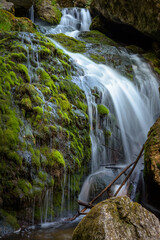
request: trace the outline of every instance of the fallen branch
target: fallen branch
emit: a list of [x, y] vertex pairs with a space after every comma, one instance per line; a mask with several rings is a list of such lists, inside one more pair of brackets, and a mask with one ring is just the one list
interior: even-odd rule
[[130, 177], [136, 166], [138, 162], [141, 157], [144, 150], [144, 144], [135, 162], [133, 167], [129, 173], [120, 186], [114, 195], [114, 196], [118, 196], [117, 195], [121, 189]]
[[92, 204], [108, 190], [123, 174], [125, 174], [126, 171], [133, 165], [134, 165], [133, 167], [127, 176], [124, 180], [123, 182], [114, 195], [115, 197], [121, 189], [122, 187], [127, 181], [131, 175], [136, 166], [138, 162], [141, 157], [144, 150], [144, 144], [143, 146], [136, 160], [137, 161], [135, 161], [127, 166], [109, 185], [100, 193], [91, 201], [88, 203], [78, 200], [78, 204], [86, 207], [84, 208], [80, 211], [78, 211], [76, 215], [72, 218], [66, 219], [66, 221], [71, 221], [75, 220], [78, 216], [82, 215], [86, 215], [86, 213], [84, 213], [87, 209], [88, 208], [92, 208], [93, 206]]
[[79, 205], [86, 206], [84, 207], [91, 208], [95, 206], [89, 203], [84, 202], [84, 201], [79, 200], [77, 201]]
[[136, 163], [134, 162], [132, 163], [125, 168], [111, 183], [100, 193], [91, 201], [88, 203], [91, 204], [97, 200], [97, 199], [103, 195], [103, 193], [107, 191], [120, 177], [134, 164]]

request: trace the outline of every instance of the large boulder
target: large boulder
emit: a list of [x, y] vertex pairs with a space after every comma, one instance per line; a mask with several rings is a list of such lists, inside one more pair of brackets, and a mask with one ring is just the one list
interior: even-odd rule
[[42, 20], [52, 24], [58, 24], [60, 21], [61, 17], [61, 13], [55, 0], [54, 2], [51, 0], [36, 0], [35, 3], [35, 8], [37, 17], [38, 17]]
[[147, 0], [149, 1], [143, 0], [139, 1], [139, 0], [130, 1], [126, 0], [93, 0], [92, 4], [91, 5], [91, 11], [94, 16], [97, 15], [102, 16], [103, 20], [104, 20], [116, 23], [124, 24], [128, 26], [129, 25], [133, 27], [137, 30], [144, 34], [145, 34], [157, 40], [160, 40], [160, 1], [158, 0]]
[[158, 219], [151, 213], [147, 210], [143, 208], [140, 204], [132, 202], [129, 198], [125, 196], [126, 197], [120, 197], [108, 199], [98, 204], [93, 208], [91, 210], [82, 220], [74, 231], [72, 240], [110, 240], [108, 239], [117, 240], [121, 239], [126, 240], [139, 240], [137, 239], [146, 240], [160, 240], [160, 223]]
[[15, 8], [21, 8], [21, 7], [29, 9], [33, 4], [34, 2], [34, 0], [26, 0], [28, 1], [24, 0], [8, 0], [8, 2], [12, 2], [14, 4]]
[[14, 4], [12, 2], [8, 2], [5, 0], [1, 0], [0, 5], [0, 9], [2, 9], [8, 11], [12, 13], [14, 13]]

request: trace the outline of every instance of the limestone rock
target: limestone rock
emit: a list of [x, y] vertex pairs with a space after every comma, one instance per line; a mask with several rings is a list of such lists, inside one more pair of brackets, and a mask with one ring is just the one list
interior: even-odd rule
[[34, 0], [26, 0], [28, 1], [24, 0], [8, 0], [8, 2], [12, 2], [14, 4], [15, 8], [21, 8], [21, 7], [29, 9], [33, 4], [34, 2]]
[[106, 21], [110, 21], [113, 22], [127, 25], [131, 25], [133, 27], [137, 30], [157, 40], [160, 40], [160, 1], [158, 0], [147, 0], [149, 1], [143, 0], [139, 1], [139, 0], [130, 1], [126, 0], [94, 0], [91, 4], [91, 10], [93, 15], [99, 15], [103, 17]]
[[140, 204], [132, 202], [129, 198], [125, 196], [126, 197], [119, 197], [108, 199], [100, 203], [93, 208], [91, 210], [82, 220], [74, 231], [72, 240], [116, 240], [121, 240], [119, 239], [128, 240], [134, 240], [138, 239], [145, 240], [160, 240], [160, 223], [158, 219], [151, 213], [147, 210], [143, 208]]
[[0, 5], [1, 3], [0, 8], [7, 11], [8, 11], [12, 13], [14, 13], [14, 4], [12, 2], [8, 2], [5, 0], [1, 0]]
[[35, 5], [36, 15], [42, 20], [52, 24], [58, 24], [60, 21], [61, 17], [61, 13], [59, 9], [58, 10], [58, 5], [56, 3], [52, 4], [54, 3], [50, 0], [43, 0], [41, 1], [37, 0], [35, 3]]

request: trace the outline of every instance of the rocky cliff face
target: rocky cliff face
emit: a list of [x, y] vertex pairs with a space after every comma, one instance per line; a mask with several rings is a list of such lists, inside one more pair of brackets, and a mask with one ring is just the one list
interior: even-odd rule
[[144, 172], [145, 180], [147, 184], [148, 198], [149, 203], [153, 204], [154, 205], [159, 209], [160, 209], [159, 205], [160, 197], [160, 118], [158, 118], [158, 119], [154, 125], [153, 125], [148, 134], [148, 138], [145, 144], [145, 150], [144, 161], [145, 165]]
[[160, 1], [158, 0], [147, 0], [149, 1], [143, 0], [140, 1], [136, 0], [132, 1], [122, 0], [98, 0], [100, 1], [93, 0], [93, 1], [91, 5], [91, 11], [94, 16], [99, 15], [103, 17], [106, 21], [128, 25], [132, 26], [133, 27], [137, 30], [144, 34], [145, 34], [159, 41], [160, 39]]
[[15, 8], [19, 8], [23, 7], [28, 9], [33, 5], [34, 1], [35, 0], [26, 0], [28, 1], [24, 0], [8, 0], [8, 2], [12, 2], [14, 4]]
[[126, 240], [139, 240], [137, 239], [146, 240], [159, 240], [160, 232], [160, 223], [158, 219], [151, 213], [145, 209], [137, 203], [132, 203], [128, 197], [118, 197], [110, 199], [104, 201], [95, 206], [79, 224], [75, 230], [73, 236], [72, 240], [106, 240], [110, 239], [117, 240], [121, 239]]

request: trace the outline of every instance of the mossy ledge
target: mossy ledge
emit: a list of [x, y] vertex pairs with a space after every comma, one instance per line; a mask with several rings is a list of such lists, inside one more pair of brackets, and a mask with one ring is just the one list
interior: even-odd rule
[[[49, 214], [53, 216], [57, 216], [61, 208], [62, 188], [64, 169], [67, 177], [70, 176], [71, 185], [70, 194], [71, 199], [78, 195], [80, 190], [80, 182], [83, 175], [87, 173], [86, 167], [90, 159], [91, 153], [91, 143], [89, 135], [90, 129], [87, 112], [87, 106], [84, 92], [72, 81], [72, 76], [77, 74], [76, 69], [66, 54], [61, 50], [57, 49], [53, 43], [45, 36], [37, 32], [33, 33], [5, 32], [4, 29], [0, 34], [0, 121], [0, 157], [0, 207], [11, 215], [14, 208], [14, 218], [18, 219], [15, 229], [17, 229], [19, 219], [28, 222], [32, 217], [33, 201], [36, 201], [35, 218], [36, 223], [40, 221], [40, 213], [39, 209], [41, 200], [45, 197], [45, 193], [48, 188], [54, 190], [53, 209]], [[39, 62], [30, 57], [35, 54], [37, 50]], [[29, 209], [29, 214], [25, 214], [26, 208]], [[63, 196], [67, 199], [67, 190]], [[2, 210], [3, 219], [5, 220], [6, 218]], [[27, 41], [29, 36], [30, 42]]]

